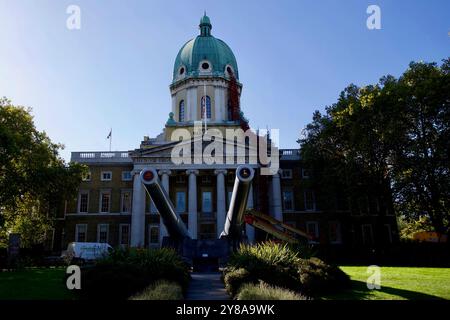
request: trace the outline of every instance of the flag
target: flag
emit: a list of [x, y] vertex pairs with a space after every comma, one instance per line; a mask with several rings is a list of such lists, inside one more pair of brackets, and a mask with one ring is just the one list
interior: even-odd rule
[[109, 134], [108, 135], [106, 139], [110, 139], [112, 135], [112, 129], [111, 129]]

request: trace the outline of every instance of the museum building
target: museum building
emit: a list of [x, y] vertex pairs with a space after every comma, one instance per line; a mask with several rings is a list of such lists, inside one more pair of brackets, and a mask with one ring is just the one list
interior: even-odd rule
[[[248, 130], [249, 126], [240, 106], [240, 97], [242, 90], [236, 58], [229, 46], [212, 35], [212, 25], [208, 16], [204, 15], [199, 23], [200, 34], [183, 45], [176, 56], [170, 88], [172, 103], [169, 117], [161, 134], [153, 138], [145, 136], [137, 149], [126, 151], [72, 152], [71, 161], [88, 165], [89, 171], [80, 184], [77, 197], [67, 202], [56, 222], [51, 245], [55, 251], [65, 248], [69, 242], [105, 242], [115, 247], [160, 247], [167, 231], [152, 201], [139, 179], [139, 173], [146, 167], [156, 168], [163, 186], [193, 239], [217, 239], [222, 231], [235, 179], [235, 171], [240, 163], [194, 163], [175, 164], [171, 157], [173, 148], [179, 143], [172, 139], [175, 130], [184, 129], [194, 136], [208, 130], [215, 129], [225, 134], [225, 130]], [[269, 175], [255, 174], [247, 205], [312, 235], [314, 240], [309, 241], [331, 248], [362, 246], [371, 247], [377, 241], [391, 243], [398, 240], [396, 220], [392, 210], [383, 206], [369, 195], [361, 202], [355, 205], [337, 197], [333, 205], [308, 183], [309, 175], [308, 169], [303, 167], [299, 149], [275, 149], [279, 156], [279, 169]], [[264, 232], [246, 224], [245, 233], [249, 242], [264, 240], [270, 237]], [[377, 239], [375, 228], [382, 225], [382, 240]], [[257, 173], [261, 171], [261, 164], [252, 164]]]

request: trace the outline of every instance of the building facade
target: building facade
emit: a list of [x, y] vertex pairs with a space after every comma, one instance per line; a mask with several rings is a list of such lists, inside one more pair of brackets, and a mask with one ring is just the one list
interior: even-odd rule
[[[179, 51], [174, 64], [173, 79], [170, 89], [172, 100], [171, 112], [162, 133], [155, 138], [145, 137], [137, 149], [127, 151], [105, 152], [72, 152], [71, 160], [89, 166], [89, 174], [83, 178], [76, 198], [67, 202], [64, 211], [57, 220], [52, 242], [55, 250], [65, 248], [69, 242], [106, 242], [114, 246], [159, 247], [167, 231], [155, 207], [139, 179], [139, 174], [143, 168], [151, 166], [157, 170], [162, 183], [193, 239], [217, 239], [222, 232], [239, 161], [209, 164], [202, 162], [195, 162], [178, 164], [173, 161], [173, 150], [179, 143], [179, 130], [194, 137], [213, 129], [225, 136], [225, 130], [245, 130], [249, 127], [240, 107], [240, 95], [242, 90], [236, 58], [226, 43], [212, 36], [210, 19], [205, 15], [200, 19], [200, 35], [184, 44]], [[279, 169], [268, 175], [259, 174], [262, 167], [258, 162], [251, 165], [257, 171], [246, 207], [257, 209], [299, 229], [305, 230], [314, 237], [316, 243], [333, 247], [362, 245], [371, 246], [378, 240], [374, 230], [382, 224], [384, 242], [393, 243], [398, 237], [395, 217], [388, 210], [384, 212], [370, 206], [354, 208], [345, 201], [337, 201], [334, 206], [323, 205], [319, 191], [308, 188], [308, 170], [301, 165], [300, 149], [275, 150], [279, 157]], [[267, 239], [267, 234], [246, 224], [245, 232], [249, 242]], [[230, 141], [223, 140], [225, 145]]]

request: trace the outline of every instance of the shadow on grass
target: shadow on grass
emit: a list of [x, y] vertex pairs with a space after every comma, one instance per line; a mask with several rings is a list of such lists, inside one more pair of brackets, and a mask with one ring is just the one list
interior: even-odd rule
[[[339, 294], [327, 296], [326, 299], [341, 300], [360, 300], [373, 299], [374, 290], [368, 289], [366, 283], [361, 281], [353, 280], [351, 282], [351, 288]], [[375, 290], [375, 291], [384, 293], [400, 297], [409, 300], [446, 300], [440, 297], [419, 292], [389, 287], [381, 286], [380, 290]]]

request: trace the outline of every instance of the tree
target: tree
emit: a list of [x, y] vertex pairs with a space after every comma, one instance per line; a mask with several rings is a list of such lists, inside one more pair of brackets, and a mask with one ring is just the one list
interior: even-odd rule
[[5, 245], [9, 232], [20, 232], [22, 236], [22, 243], [26, 246], [42, 242], [45, 233], [51, 226], [52, 220], [63, 207], [64, 201], [73, 196], [81, 180], [81, 176], [86, 170], [84, 166], [74, 163], [66, 164], [59, 154], [62, 145], [52, 143], [45, 132], [39, 132], [35, 127], [31, 113], [31, 109], [13, 105], [5, 98], [1, 98], [0, 103], [0, 244]]
[[423, 216], [417, 219], [413, 220], [409, 219], [409, 221], [402, 217], [400, 217], [398, 222], [400, 234], [400, 238], [404, 240], [412, 240], [415, 234], [421, 232], [426, 232], [433, 231], [433, 227], [431, 223], [427, 217]]
[[440, 67], [433, 63], [411, 63], [408, 70], [398, 79], [388, 76], [381, 78], [378, 84], [361, 88], [350, 84], [340, 95], [336, 103], [326, 108], [326, 113], [315, 112], [311, 123], [307, 125], [300, 142], [304, 161], [313, 171], [313, 182], [320, 191], [332, 199], [336, 193], [343, 193], [357, 209], [360, 200], [369, 197], [373, 195], [382, 207], [380, 213], [394, 210], [393, 200], [400, 214], [413, 219], [424, 215], [428, 216], [436, 231], [447, 234], [449, 229], [450, 176], [449, 171], [450, 139], [449, 130], [450, 94], [449, 59]]
[[436, 232], [447, 235], [449, 231], [450, 193], [450, 75], [450, 59], [446, 59], [440, 68], [434, 63], [411, 63], [408, 69], [399, 80], [398, 84], [404, 94], [402, 103], [406, 127], [402, 138], [404, 142], [396, 151], [394, 173], [395, 188], [399, 207], [399, 212], [408, 218], [416, 219], [422, 216], [428, 217]]

